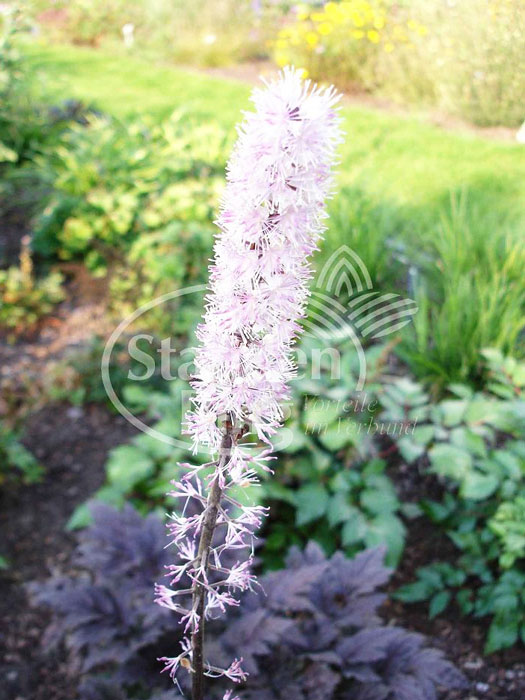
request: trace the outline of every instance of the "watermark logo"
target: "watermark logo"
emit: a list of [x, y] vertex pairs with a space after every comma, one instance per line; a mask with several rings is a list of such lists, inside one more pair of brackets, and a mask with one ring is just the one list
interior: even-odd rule
[[[411, 321], [418, 308], [415, 301], [395, 293], [383, 293], [375, 288], [367, 268], [357, 253], [344, 244], [328, 258], [314, 281], [306, 318], [303, 323], [305, 342], [299, 344], [296, 350], [298, 377], [318, 381], [328, 372], [331, 383], [342, 379], [343, 368], [342, 355], [351, 346], [357, 358], [355, 385], [347, 390], [354, 395], [362, 395], [365, 386], [367, 369], [364, 343], [383, 338], [398, 331]], [[128, 395], [133, 394], [128, 387], [132, 383], [141, 388], [147, 397], [149, 382], [154, 381], [156, 385], [173, 382], [177, 389], [171, 392], [176, 409], [176, 422], [182, 423], [192, 392], [188, 382], [192, 375], [194, 348], [181, 345], [180, 339], [170, 335], [161, 339], [146, 331], [136, 330], [148, 327], [148, 314], [163, 307], [167, 308], [166, 314], [173, 314], [173, 305], [201, 308], [206, 285], [197, 285], [164, 294], [141, 306], [117, 326], [106, 343], [101, 362], [102, 379], [107, 394], [116, 410], [138, 429], [161, 441], [179, 448], [189, 449], [189, 441], [156, 425], [148, 425], [141, 411], [126, 399], [126, 392], [118, 392], [112, 381], [111, 369], [124, 359], [129, 366], [127, 373]], [[322, 430], [324, 426], [320, 425], [313, 430]]]
[[308, 316], [304, 327], [306, 333], [336, 344], [346, 339], [351, 340], [357, 354], [359, 365], [359, 372], [355, 390], [359, 392], [364, 390], [366, 379], [366, 359], [363, 345], [363, 341], [382, 338], [399, 330], [409, 323], [419, 308], [414, 300], [395, 293], [382, 293], [374, 288], [367, 268], [357, 253], [344, 244], [331, 255], [322, 268], [315, 282], [309, 305]]

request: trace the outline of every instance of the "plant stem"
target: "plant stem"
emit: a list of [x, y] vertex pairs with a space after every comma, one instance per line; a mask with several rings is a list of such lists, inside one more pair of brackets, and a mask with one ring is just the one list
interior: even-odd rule
[[[192, 645], [192, 700], [204, 700], [204, 615], [206, 600], [206, 591], [202, 584], [195, 582], [193, 586], [193, 592], [192, 609], [196, 611], [199, 617], [198, 629], [192, 633], [191, 641]], [[210, 486], [199, 544], [196, 567], [201, 569], [204, 575], [207, 570], [210, 551], [217, 519], [218, 510], [222, 494], [222, 490], [219, 485], [219, 480], [217, 476]], [[229, 461], [233, 439], [231, 422], [227, 421], [225, 425], [226, 431], [221, 444], [219, 463], [217, 468], [218, 472], [223, 469]]]

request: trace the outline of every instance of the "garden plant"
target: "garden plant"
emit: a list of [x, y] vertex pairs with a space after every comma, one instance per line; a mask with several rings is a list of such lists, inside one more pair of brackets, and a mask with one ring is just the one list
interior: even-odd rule
[[[204, 676], [225, 676], [238, 683], [246, 677], [239, 658], [224, 669], [208, 664], [204, 648], [205, 620], [239, 602], [231, 593], [253, 588], [252, 559], [228, 567], [224, 561], [226, 551], [252, 547], [253, 531], [260, 526], [265, 508], [240, 501], [238, 491], [257, 480], [257, 470], [269, 468], [271, 441], [282, 415], [279, 403], [287, 397], [287, 383], [295, 371], [289, 354], [298, 330], [297, 320], [303, 315], [307, 296], [308, 260], [323, 230], [324, 201], [332, 185], [330, 171], [339, 137], [335, 90], [310, 87], [294, 69], [285, 69], [279, 79], [253, 95], [256, 112], [247, 115], [228, 168], [228, 181], [218, 222], [222, 233], [217, 239], [204, 320], [197, 332], [200, 344], [195, 361], [193, 410], [186, 417], [195, 450], [202, 446], [211, 452], [212, 462], [189, 469], [172, 494], [178, 499], [196, 501], [200, 511], [192, 514], [174, 513], [167, 529], [184, 563], [171, 568], [172, 586], [185, 577], [191, 582], [190, 588], [157, 586], [157, 602], [179, 614], [191, 637], [183, 640], [181, 654], [164, 660], [173, 679], [182, 666], [192, 673], [192, 700], [204, 699]], [[226, 529], [225, 539], [218, 544], [215, 540], [215, 529]]]

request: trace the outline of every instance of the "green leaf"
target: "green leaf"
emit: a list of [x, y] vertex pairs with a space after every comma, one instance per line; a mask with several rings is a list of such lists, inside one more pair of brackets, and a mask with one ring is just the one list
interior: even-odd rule
[[457, 480], [461, 480], [472, 467], [472, 457], [468, 452], [450, 444], [441, 443], [434, 446], [429, 452], [429, 456], [433, 471], [441, 475]]
[[401, 587], [394, 593], [394, 597], [399, 600], [410, 603], [423, 601], [429, 598], [433, 591], [432, 587], [426, 581], [419, 580]]
[[509, 616], [499, 617], [495, 617], [489, 629], [487, 640], [485, 647], [485, 653], [490, 654], [501, 649], [511, 647], [517, 641], [519, 628], [516, 616]]
[[175, 448], [171, 445], [156, 438], [148, 434], [143, 433], [134, 439], [134, 445], [152, 458], [158, 460], [166, 459], [171, 456], [176, 455], [176, 459], [182, 458], [182, 451]]
[[406, 462], [410, 464], [423, 455], [425, 451], [425, 446], [418, 444], [412, 439], [407, 437], [403, 437], [398, 441], [397, 445], [400, 453], [403, 458]]
[[486, 475], [474, 470], [466, 474], [460, 489], [460, 494], [464, 499], [483, 500], [487, 498], [495, 492], [498, 486], [499, 482], [498, 478], [494, 475], [490, 474]]
[[335, 452], [347, 446], [355, 444], [355, 438], [352, 427], [354, 423], [347, 421], [342, 421], [331, 425], [325, 429], [321, 425], [321, 429], [318, 434], [319, 440], [324, 447], [331, 452]]
[[344, 546], [349, 546], [362, 541], [367, 531], [367, 523], [361, 512], [356, 507], [352, 515], [343, 526], [342, 533], [342, 542]]
[[296, 502], [296, 495], [293, 490], [276, 481], [270, 479], [270, 480], [263, 482], [260, 486], [261, 491], [268, 500], [274, 500], [286, 502], [294, 506]]
[[360, 499], [361, 506], [373, 514], [391, 513], [399, 508], [399, 502], [396, 495], [393, 491], [382, 491], [367, 488], [361, 492]]
[[287, 425], [279, 429], [272, 438], [272, 442], [275, 450], [291, 454], [294, 454], [304, 448], [308, 443], [307, 437], [302, 429], [296, 424]]
[[443, 612], [448, 605], [451, 599], [451, 593], [448, 591], [439, 591], [431, 600], [429, 606], [429, 618], [432, 619]]
[[425, 500], [420, 503], [422, 510], [432, 522], [440, 523], [447, 519], [451, 514], [454, 508], [451, 503], [440, 503], [436, 501]]
[[140, 482], [148, 478], [153, 474], [155, 467], [153, 460], [138, 448], [132, 445], [122, 445], [112, 450], [108, 461], [107, 468], [108, 481], [114, 486], [126, 492], [130, 491]]
[[522, 478], [522, 468], [520, 460], [517, 456], [508, 450], [501, 449], [499, 450], [495, 450], [492, 454], [493, 459], [502, 467], [507, 475], [513, 479], [518, 480]]
[[374, 458], [369, 461], [362, 470], [363, 476], [370, 477], [368, 476], [383, 474], [387, 465], [384, 459]]
[[18, 154], [14, 150], [10, 148], [0, 141], [0, 162], [16, 162], [18, 159]]
[[457, 383], [453, 383], [448, 386], [448, 390], [460, 398], [464, 399], [468, 399], [472, 397], [473, 393], [472, 388], [466, 385]]
[[320, 518], [325, 514], [329, 500], [329, 495], [325, 487], [321, 484], [307, 484], [299, 489], [296, 493], [295, 500], [297, 510], [296, 515], [296, 524], [300, 526]]
[[328, 521], [331, 527], [335, 527], [337, 525], [350, 519], [354, 515], [356, 508], [349, 503], [347, 494], [342, 493], [336, 493], [330, 500], [327, 510]]
[[354, 483], [352, 478], [356, 472], [348, 471], [338, 471], [332, 479], [331, 478], [330, 485], [331, 489], [336, 493], [341, 492], [347, 493], [352, 490]]
[[498, 420], [501, 416], [501, 407], [500, 402], [495, 401], [482, 398], [476, 398], [470, 402], [465, 415], [465, 421], [470, 425], [482, 423], [489, 423], [498, 422]]
[[403, 516], [409, 520], [413, 520], [418, 518], [422, 516], [423, 512], [419, 504], [411, 502], [405, 502], [400, 505], [400, 510]]
[[462, 426], [452, 429], [450, 436], [451, 442], [456, 446], [479, 457], [486, 457], [487, 451], [483, 438], [471, 429]]
[[493, 602], [493, 608], [496, 613], [504, 614], [509, 613], [514, 613], [518, 610], [520, 603], [519, 596], [514, 592], [508, 592], [496, 596]]
[[389, 566], [397, 566], [404, 547], [405, 537], [405, 529], [401, 521], [396, 517], [390, 514], [379, 515], [369, 522], [367, 531], [365, 535], [365, 544], [369, 547], [386, 544], [388, 550], [385, 559], [385, 563]]
[[89, 503], [87, 502], [76, 507], [66, 524], [66, 530], [71, 531], [85, 528], [92, 523], [92, 517], [89, 508]]
[[461, 589], [456, 595], [456, 600], [462, 613], [465, 614], [469, 614], [473, 611], [474, 605], [472, 601], [472, 592], [468, 589]]
[[447, 427], [451, 427], [457, 425], [462, 422], [469, 403], [465, 400], [444, 400], [439, 405], [443, 420], [443, 424]]
[[341, 407], [340, 402], [336, 402], [323, 398], [314, 398], [307, 401], [303, 414], [303, 423], [308, 430], [315, 433], [321, 434], [323, 430], [334, 423], [338, 417], [341, 411]]

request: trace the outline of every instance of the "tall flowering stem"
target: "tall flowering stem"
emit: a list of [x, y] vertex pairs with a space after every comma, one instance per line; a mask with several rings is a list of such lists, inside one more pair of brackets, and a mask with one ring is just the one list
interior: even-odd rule
[[228, 669], [211, 666], [204, 654], [204, 622], [239, 602], [234, 594], [252, 587], [256, 579], [250, 572], [254, 534], [267, 511], [259, 505], [245, 505], [246, 499], [239, 498], [240, 489], [257, 482], [260, 469], [270, 471], [271, 438], [283, 420], [282, 403], [289, 398], [288, 382], [296, 372], [290, 351], [300, 329], [298, 321], [304, 316], [311, 270], [308, 261], [324, 230], [325, 202], [332, 189], [331, 171], [340, 134], [336, 105], [338, 97], [333, 88], [320, 88], [302, 80], [299, 72], [287, 67], [278, 79], [253, 92], [254, 112], [246, 113], [227, 171], [227, 185], [221, 207], [205, 315], [197, 333], [199, 344], [195, 363], [193, 407], [186, 417], [195, 452], [206, 448], [213, 457], [207, 465], [183, 465], [187, 471], [170, 495], [181, 499], [182, 511], [172, 514], [168, 528], [180, 562], [170, 567], [171, 587], [156, 586], [156, 602], [179, 613], [186, 633], [179, 656], [162, 659], [174, 680], [181, 667], [191, 672], [193, 700], [204, 699], [204, 676], [225, 676], [237, 683], [246, 679], [241, 659], [234, 659]]

